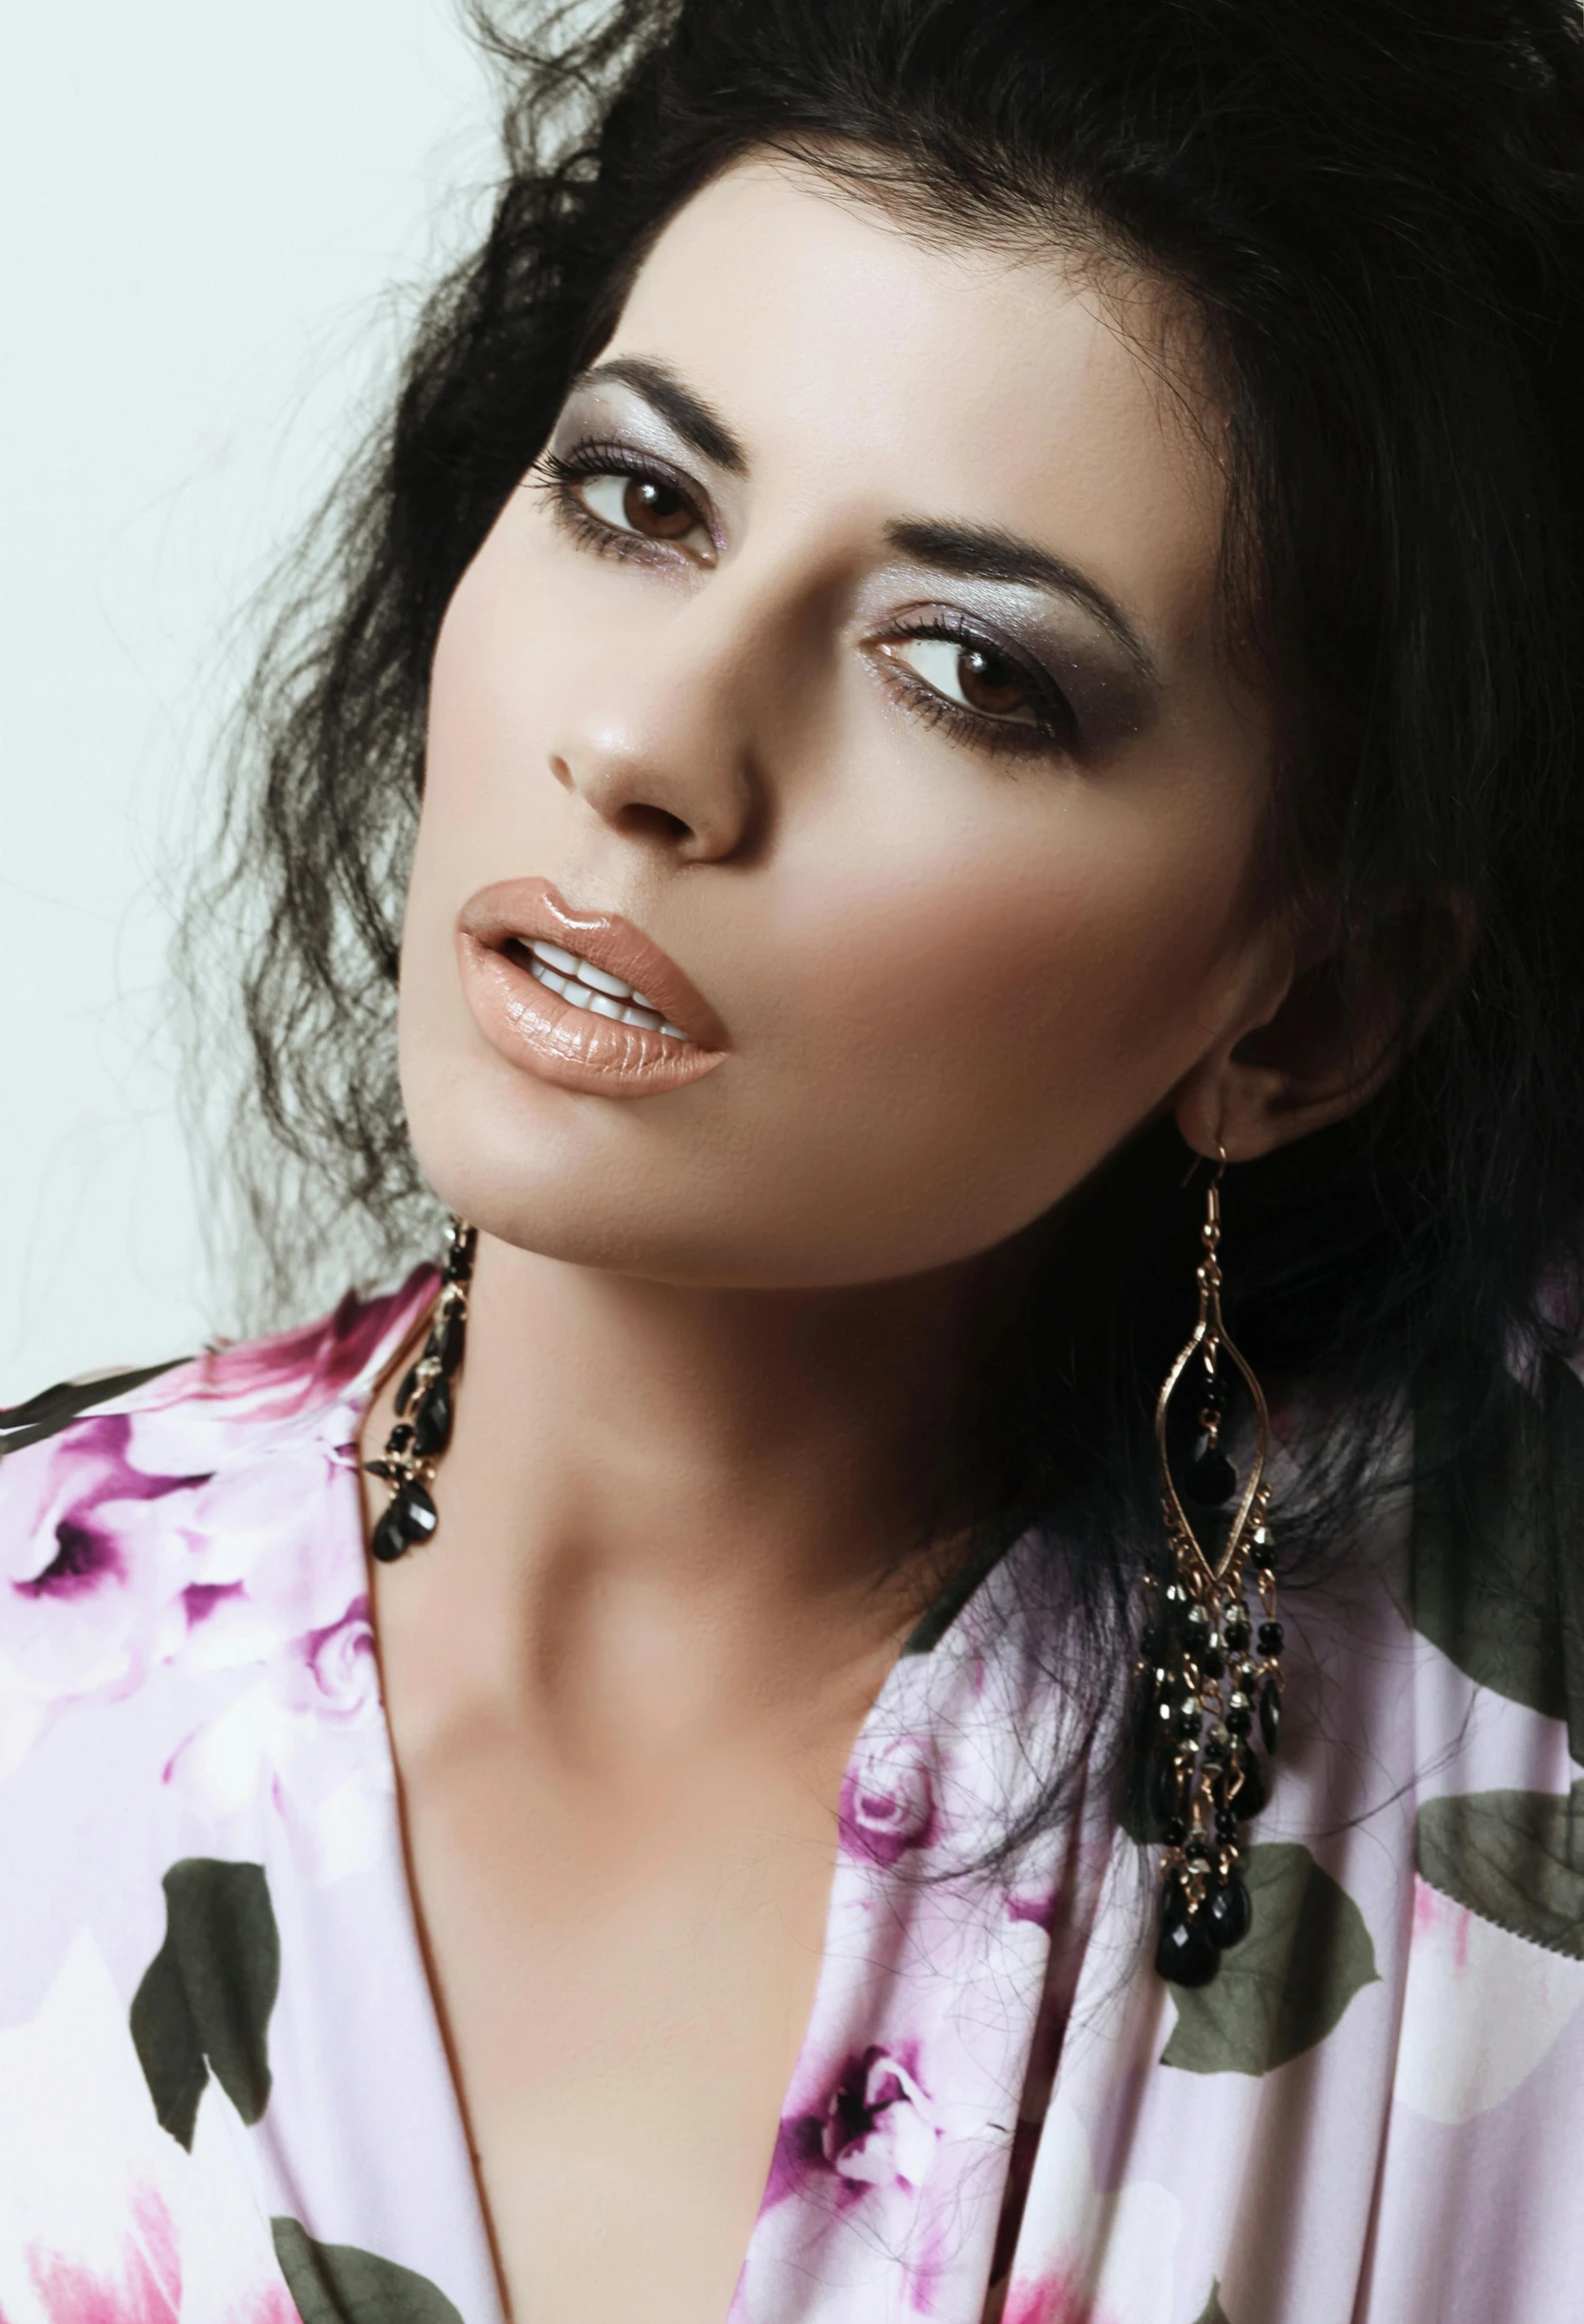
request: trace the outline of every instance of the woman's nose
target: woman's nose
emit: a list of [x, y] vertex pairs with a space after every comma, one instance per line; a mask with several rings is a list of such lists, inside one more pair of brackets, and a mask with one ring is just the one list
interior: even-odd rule
[[578, 707], [565, 718], [550, 757], [550, 772], [615, 831], [661, 846], [688, 862], [720, 861], [741, 854], [763, 826], [766, 802], [752, 738], [753, 717], [736, 642], [716, 629], [685, 655], [677, 626], [668, 625], [669, 635], [648, 654], [616, 671], [606, 659], [590, 667], [579, 688]]

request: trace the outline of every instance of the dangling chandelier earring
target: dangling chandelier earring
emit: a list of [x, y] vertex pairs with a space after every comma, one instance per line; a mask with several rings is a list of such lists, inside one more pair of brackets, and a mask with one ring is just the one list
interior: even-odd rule
[[[1239, 1871], [1245, 1824], [1264, 1805], [1268, 1784], [1251, 1742], [1256, 1714], [1267, 1753], [1275, 1752], [1280, 1726], [1282, 1628], [1277, 1618], [1268, 1506], [1269, 1417], [1261, 1385], [1227, 1333], [1221, 1313], [1220, 1190], [1227, 1158], [1219, 1144], [1200, 1233], [1197, 1322], [1158, 1391], [1155, 1416], [1166, 1540], [1160, 1565], [1145, 1576], [1146, 1619], [1136, 1679], [1147, 1788], [1164, 1845], [1157, 1969], [1168, 1981], [1199, 1986], [1215, 1976], [1221, 1953], [1241, 1940], [1251, 1923], [1250, 1899]], [[1230, 1402], [1239, 1382], [1252, 1410], [1234, 1422]], [[1182, 1457], [1182, 1399], [1193, 1413], [1190, 1447]], [[1246, 1446], [1247, 1460], [1240, 1477], [1227, 1438]], [[1245, 1594], [1251, 1581], [1261, 1615], [1256, 1633]]]
[[392, 1497], [373, 1530], [372, 1553], [383, 1562], [397, 1561], [416, 1543], [429, 1541], [437, 1532], [439, 1520], [432, 1489], [439, 1462], [450, 1442], [454, 1419], [453, 1382], [463, 1363], [477, 1234], [474, 1227], [455, 1217], [450, 1223], [440, 1291], [425, 1346], [398, 1386], [395, 1419], [381, 1456], [366, 1463], [368, 1472], [387, 1481]]

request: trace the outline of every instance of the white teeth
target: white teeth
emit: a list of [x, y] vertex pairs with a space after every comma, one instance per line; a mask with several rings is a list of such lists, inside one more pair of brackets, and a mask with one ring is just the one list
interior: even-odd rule
[[[559, 947], [534, 940], [531, 972], [536, 980], [575, 1007], [644, 1030], [659, 1031], [677, 1041], [688, 1042], [691, 1038], [679, 1027], [663, 1019], [660, 1013], [620, 980], [599, 971]], [[569, 964], [567, 974], [558, 973], [563, 963]], [[623, 1006], [630, 996], [636, 1006]]]
[[632, 1001], [637, 1008], [651, 1012], [655, 1012], [655, 1004], [635, 989], [632, 994]]
[[580, 959], [577, 964], [576, 973], [580, 981], [597, 991], [624, 1002], [631, 998], [632, 987], [624, 981]]
[[[531, 940], [530, 949], [537, 959], [567, 977], [576, 977], [584, 987], [623, 1002], [633, 999], [633, 988], [625, 981], [597, 967], [550, 941]], [[653, 1006], [645, 1001], [641, 1006]]]

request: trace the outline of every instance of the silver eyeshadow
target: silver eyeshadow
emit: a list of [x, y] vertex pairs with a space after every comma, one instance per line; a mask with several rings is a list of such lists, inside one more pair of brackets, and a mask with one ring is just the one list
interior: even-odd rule
[[[1148, 648], [1133, 624], [1078, 572], [1039, 544], [1018, 542], [992, 529], [938, 519], [896, 518], [885, 526], [885, 548], [853, 594], [852, 620], [881, 643], [927, 625], [930, 612], [967, 618], [992, 650], [997, 643], [1047, 678], [1070, 703], [1082, 757], [1107, 755], [1155, 722], [1163, 692]], [[722, 504], [730, 504], [748, 463], [723, 421], [661, 366], [636, 362], [598, 367], [574, 385], [551, 438], [550, 452], [566, 459], [591, 442], [625, 447], [676, 472], [679, 486], [692, 486], [705, 524], [723, 546]], [[720, 431], [733, 464], [705, 463], [697, 443], [685, 441], [637, 383], [648, 375], [668, 381], [668, 401], [700, 416], [689, 437]], [[1009, 577], [1024, 568], [1049, 573], [1047, 582]], [[705, 484], [702, 463], [721, 481]]]

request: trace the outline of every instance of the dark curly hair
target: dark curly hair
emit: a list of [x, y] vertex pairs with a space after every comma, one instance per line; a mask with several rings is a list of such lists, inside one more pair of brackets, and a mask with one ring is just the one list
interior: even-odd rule
[[[394, 1062], [398, 922], [423, 777], [426, 695], [435, 636], [455, 584], [548, 435], [571, 377], [603, 344], [646, 249], [677, 207], [745, 150], [772, 147], [839, 174], [931, 234], [1049, 236], [1107, 253], [1174, 288], [1197, 317], [1229, 433], [1224, 585], [1231, 631], [1260, 662], [1280, 715], [1268, 862], [1279, 893], [1327, 898], [1340, 946], [1304, 996], [1317, 1021], [1349, 1023], [1388, 979], [1406, 1034], [1389, 1086], [1355, 1118], [1232, 1173], [1225, 1206], [1232, 1321], [1254, 1363], [1347, 1411], [1286, 1510], [1289, 1556], [1335, 1528], [1386, 1422], [1433, 1372], [1453, 1397], [1456, 1442], [1477, 1448], [1510, 1350], [1574, 1338], [1584, 1197], [1584, 38], [1577, 0], [648, 0], [510, 13], [471, 11], [506, 85], [506, 175], [485, 245], [431, 297], [392, 414], [310, 544], [243, 714], [224, 842], [188, 920], [188, 960], [238, 957], [258, 1136], [227, 1127], [229, 1155], [277, 1305], [323, 1263], [393, 1262], [423, 1246], [435, 1215], [405, 1135]], [[1024, 1237], [984, 1352], [975, 1508], [987, 1539], [1043, 1524], [1088, 1610], [1089, 1667], [1107, 1664], [1149, 1517], [1151, 1388], [1188, 1319], [1196, 1197], [1171, 1126], [1153, 1124]]]

